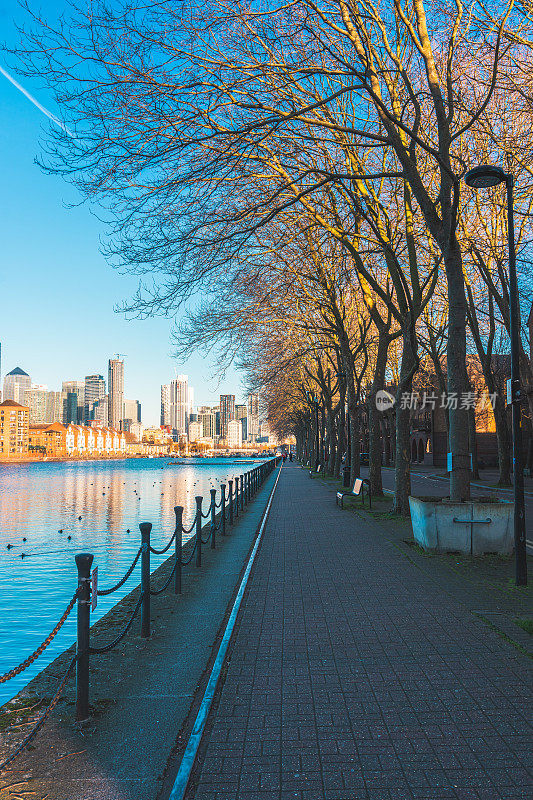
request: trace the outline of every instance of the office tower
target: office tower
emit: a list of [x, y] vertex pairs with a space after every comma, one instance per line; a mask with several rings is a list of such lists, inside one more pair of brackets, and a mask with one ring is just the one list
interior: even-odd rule
[[141, 404], [136, 400], [124, 400], [124, 419], [133, 422], [141, 422]]
[[63, 397], [62, 392], [56, 391], [46, 391], [46, 403], [45, 408], [46, 422], [61, 422], [63, 414]]
[[215, 435], [220, 437], [221, 433], [221, 413], [218, 409], [215, 413]]
[[63, 381], [62, 385], [63, 403], [63, 416], [62, 420], [64, 424], [74, 423], [75, 424], [83, 424], [85, 407], [85, 381], [71, 380], [73, 381]]
[[248, 394], [247, 403], [247, 437], [249, 441], [254, 441], [258, 435], [259, 431], [259, 395], [255, 393]]
[[228, 428], [228, 422], [235, 420], [235, 395], [220, 395], [220, 436], [223, 438], [227, 438]]
[[109, 400], [108, 395], [103, 396], [89, 405], [87, 422], [96, 422], [99, 427], [107, 427], [109, 416]]
[[51, 391], [44, 385], [33, 384], [30, 389], [24, 390], [24, 405], [28, 407], [29, 411], [29, 420], [31, 424], [61, 422], [63, 418], [63, 395], [61, 392]]
[[227, 425], [227, 436], [226, 436], [228, 448], [233, 449], [237, 449], [242, 447], [242, 426], [240, 420], [230, 420]]
[[[84, 419], [85, 423], [95, 418], [90, 416], [90, 406], [94, 403], [98, 401], [106, 395], [106, 390], [105, 381], [102, 375], [98, 374], [85, 376], [84, 386]], [[107, 425], [107, 420], [103, 423]]]
[[214, 412], [210, 409], [206, 407], [202, 407], [199, 411], [198, 416], [198, 421], [202, 426], [202, 437], [214, 439], [216, 432], [216, 417]]
[[188, 437], [190, 443], [196, 442], [203, 437], [203, 429], [202, 424], [196, 421], [191, 421], [189, 424], [189, 430]]
[[32, 387], [30, 376], [20, 368], [17, 367], [7, 374], [4, 379], [3, 386], [3, 400], [12, 400], [17, 403], [24, 404], [24, 392]]
[[246, 417], [247, 413], [247, 408], [246, 404], [236, 404], [235, 407], [235, 418], [236, 420], [240, 420]]
[[161, 385], [161, 407], [160, 422], [161, 426], [170, 426], [170, 383], [165, 385]]
[[109, 426], [117, 430], [120, 429], [122, 420], [124, 416], [124, 361], [119, 359], [109, 359], [108, 372], [108, 418]]
[[188, 384], [188, 375], [179, 375], [170, 382], [170, 424], [172, 429], [176, 431], [178, 435], [186, 435], [188, 428], [189, 399]]
[[43, 385], [32, 384], [29, 389], [25, 389], [23, 397], [23, 403], [29, 410], [29, 422], [33, 424], [49, 422], [46, 412], [46, 402], [47, 386]]
[[69, 392], [63, 392], [63, 409], [62, 420], [63, 424], [67, 425], [71, 423], [77, 424], [79, 423], [78, 416], [78, 396], [76, 392], [67, 391]]

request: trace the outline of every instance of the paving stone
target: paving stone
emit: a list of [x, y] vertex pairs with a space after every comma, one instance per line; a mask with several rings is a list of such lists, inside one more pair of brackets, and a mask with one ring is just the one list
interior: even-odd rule
[[[212, 724], [195, 799], [223, 800], [523, 800], [533, 798], [531, 728], [527, 713], [533, 706], [530, 662], [491, 632], [451, 593], [446, 592], [399, 553], [368, 521], [336, 508], [331, 492], [292, 463], [283, 469], [263, 538], [245, 595], [219, 704]], [[242, 749], [227, 753], [229, 743], [242, 743]]]

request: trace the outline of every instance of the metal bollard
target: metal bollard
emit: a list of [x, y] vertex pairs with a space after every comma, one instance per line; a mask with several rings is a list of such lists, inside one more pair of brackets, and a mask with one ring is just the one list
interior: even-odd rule
[[240, 496], [241, 504], [241, 511], [244, 511], [244, 475], [241, 475], [241, 498]]
[[196, 567], [201, 567], [201, 558], [202, 554], [201, 550], [202, 546], [202, 539], [201, 535], [202, 527], [202, 506], [203, 498], [200, 496], [196, 496], [195, 501], [196, 499]]
[[236, 519], [239, 515], [239, 476], [235, 476], [235, 503], [234, 510]]
[[90, 613], [90, 576], [91, 566], [94, 558], [93, 554], [84, 553], [74, 556], [78, 572], [77, 631], [76, 692], [76, 720], [83, 720], [89, 717], [89, 645]]
[[211, 499], [211, 549], [215, 549], [216, 545], [216, 489], [210, 489]]
[[226, 499], [225, 495], [226, 485], [221, 483], [221, 504], [222, 524], [221, 533], [224, 537], [225, 534], [226, 516]]
[[141, 591], [142, 595], [141, 610], [141, 638], [150, 638], [150, 535], [152, 527], [152, 523], [141, 523], [139, 526], [141, 533], [142, 548], [141, 559]]
[[183, 506], [175, 506], [174, 510], [176, 518], [175, 541], [175, 556], [176, 562], [174, 588], [175, 594], [181, 594], [182, 590], [182, 539], [183, 527], [182, 523], [183, 517]]
[[228, 488], [229, 510], [229, 518], [230, 526], [233, 522], [233, 480], [228, 480]]

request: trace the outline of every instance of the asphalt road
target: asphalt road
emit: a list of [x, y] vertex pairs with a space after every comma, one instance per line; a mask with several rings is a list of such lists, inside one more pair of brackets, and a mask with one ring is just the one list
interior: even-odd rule
[[[448, 481], [445, 477], [433, 474], [427, 474], [411, 472], [411, 484], [413, 494], [423, 496], [447, 496], [449, 492], [449, 486]], [[529, 553], [533, 553], [533, 497], [526, 493], [525, 500], [526, 526], [527, 545]], [[480, 496], [494, 495], [503, 500], [513, 501], [513, 489], [492, 489], [482, 488], [472, 485], [471, 492], [473, 497]], [[394, 470], [384, 467], [382, 472], [384, 489], [393, 490], [394, 486]]]

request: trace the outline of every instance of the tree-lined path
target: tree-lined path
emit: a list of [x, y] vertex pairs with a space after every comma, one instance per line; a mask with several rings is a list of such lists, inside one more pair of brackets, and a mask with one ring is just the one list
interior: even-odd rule
[[375, 525], [336, 507], [329, 489], [292, 463], [283, 468], [262, 543], [245, 596], [223, 688], [207, 735], [199, 779], [190, 796], [198, 800], [405, 800], [498, 800], [530, 798], [533, 794], [531, 731], [527, 718], [532, 709], [530, 660], [500, 638], [405, 558]]

